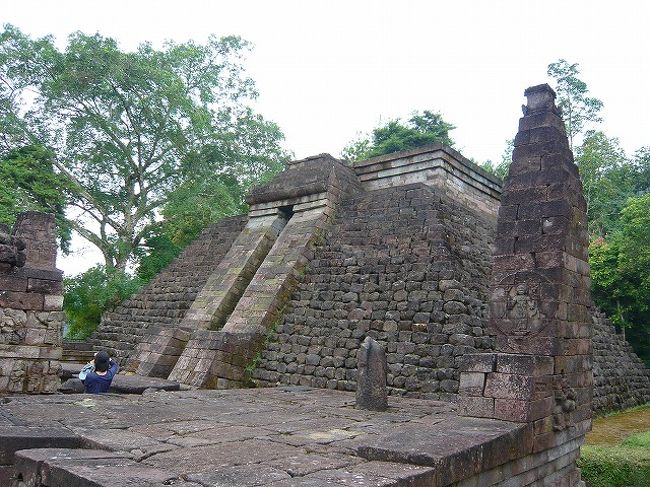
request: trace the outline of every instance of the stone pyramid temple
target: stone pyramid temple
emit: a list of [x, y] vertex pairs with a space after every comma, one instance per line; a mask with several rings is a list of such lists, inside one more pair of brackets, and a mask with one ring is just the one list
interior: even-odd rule
[[[184, 252], [142, 291], [107, 314], [89, 341], [95, 349], [105, 349], [119, 358], [128, 373], [164, 378], [200, 388], [224, 388], [286, 384], [354, 391], [356, 387], [356, 353], [366, 335], [380, 342], [387, 351], [389, 393], [424, 398], [452, 399], [459, 391], [460, 367], [464, 355], [495, 350], [495, 336], [488, 328], [491, 257], [497, 235], [518, 235], [513, 223], [496, 225], [503, 183], [449, 147], [433, 145], [349, 164], [324, 154], [295, 161], [267, 184], [252, 190], [247, 200], [250, 207], [249, 215], [227, 218], [208, 227]], [[650, 401], [650, 372], [604, 316], [596, 312], [592, 314], [595, 382], [594, 410], [613, 410]], [[533, 234], [544, 236], [550, 221], [526, 220]], [[520, 136], [515, 145], [520, 153], [528, 142]]]
[[[128, 485], [322, 487], [333, 485], [475, 487], [586, 487], [577, 461], [594, 413], [650, 402], [650, 372], [591, 300], [586, 204], [553, 90], [546, 84], [528, 87], [508, 177], [503, 184], [451, 149], [437, 144], [348, 165], [326, 154], [294, 162], [267, 184], [249, 193], [249, 215], [225, 219], [211, 226], [141, 292], [106, 315], [88, 344], [62, 343], [62, 273], [55, 268], [56, 246], [53, 215], [22, 214], [13, 229], [0, 225], [0, 483], [14, 487], [110, 487]], [[56, 395], [60, 376], [76, 364], [60, 364], [92, 348], [109, 350], [124, 366], [112, 389], [132, 394]]]

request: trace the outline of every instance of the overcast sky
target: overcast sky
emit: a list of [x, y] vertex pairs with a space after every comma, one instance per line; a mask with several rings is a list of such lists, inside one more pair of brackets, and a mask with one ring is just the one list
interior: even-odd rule
[[[451, 134], [462, 154], [480, 161], [500, 159], [505, 140], [515, 135], [525, 87], [549, 81], [545, 72], [548, 64], [562, 58], [579, 63], [582, 77], [592, 94], [604, 101], [602, 129], [610, 136], [618, 137], [628, 153], [650, 143], [650, 2], [644, 0], [592, 1], [560, 0], [531, 1], [523, 0], [376, 1], [242, 0], [221, 1], [182, 0], [76, 1], [72, 0], [0, 0], [0, 23], [11, 23], [35, 37], [53, 33], [63, 48], [67, 34], [77, 30], [114, 37], [129, 51], [145, 40], [159, 46], [164, 39], [205, 41], [209, 35], [239, 35], [255, 44], [245, 64], [260, 93], [255, 109], [278, 124], [286, 135], [286, 146], [298, 158], [323, 152], [338, 156], [342, 148], [360, 131], [367, 132], [382, 121], [405, 116], [415, 110], [429, 109], [442, 112], [444, 119], [458, 127]], [[80, 255], [59, 260], [59, 265], [69, 276], [101, 260], [89, 246]]]

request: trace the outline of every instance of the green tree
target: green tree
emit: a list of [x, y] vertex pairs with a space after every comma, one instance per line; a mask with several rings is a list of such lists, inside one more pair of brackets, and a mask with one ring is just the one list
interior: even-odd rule
[[592, 291], [596, 304], [608, 314], [616, 325], [622, 328], [629, 328], [628, 337], [637, 352], [646, 360], [650, 360], [650, 246], [647, 239], [650, 234], [650, 192], [640, 196], [630, 198], [621, 212], [619, 229], [607, 240], [600, 238], [593, 240], [590, 246], [590, 261], [592, 280]]
[[253, 183], [268, 170], [277, 168], [285, 156], [279, 146], [282, 136], [278, 127], [253, 113], [246, 103], [257, 95], [252, 80], [244, 75], [241, 59], [249, 44], [237, 37], [212, 38], [205, 44], [168, 42], [160, 51], [145, 43], [133, 52], [123, 52], [113, 39], [76, 33], [70, 36], [65, 51], [58, 50], [51, 36], [33, 40], [11, 25], [0, 33], [0, 122], [5, 130], [0, 145], [5, 154], [16, 147], [37, 144], [48, 149], [57, 174], [65, 178], [72, 189], [68, 202], [68, 223], [78, 233], [102, 251], [106, 268], [123, 270], [136, 253], [175, 191], [184, 186], [194, 172], [217, 177], [223, 174], [233, 174], [244, 188]]
[[617, 138], [608, 138], [602, 131], [588, 132], [583, 142], [576, 150], [576, 160], [580, 173], [585, 199], [587, 203], [587, 213], [591, 236], [604, 236], [613, 231], [618, 224], [619, 216], [629, 197], [635, 194], [634, 188], [637, 171], [634, 166], [628, 159]]
[[571, 148], [573, 149], [576, 136], [583, 133], [589, 123], [596, 123], [602, 121], [599, 114], [603, 106], [602, 101], [596, 98], [587, 96], [588, 90], [586, 83], [578, 78], [580, 72], [577, 63], [571, 64], [563, 59], [548, 65], [547, 74], [555, 80], [556, 84], [555, 90], [558, 98], [557, 105], [561, 110]]
[[375, 128], [370, 136], [362, 136], [348, 144], [342, 152], [342, 157], [347, 160], [361, 160], [380, 155], [407, 150], [435, 143], [441, 143], [450, 147], [455, 144], [449, 136], [449, 131], [454, 130], [454, 126], [444, 121], [440, 113], [425, 110], [421, 113], [416, 112], [405, 122], [398, 119], [391, 120], [386, 123]]
[[77, 339], [83, 339], [89, 336], [96, 328], [100, 321], [102, 315], [105, 311], [114, 309], [118, 304], [136, 292], [142, 287], [143, 281], [137, 277], [133, 277], [118, 269], [108, 269], [100, 265], [92, 268], [85, 272], [74, 277], [64, 279], [64, 285], [66, 290], [63, 307], [69, 327], [66, 331], [66, 337]]
[[632, 162], [635, 174], [633, 179], [634, 187], [634, 194], [639, 195], [650, 192], [650, 146], [647, 147], [643, 147], [636, 152], [633, 157]]
[[9, 151], [0, 161], [0, 223], [12, 225], [15, 221], [17, 214], [26, 211], [39, 211], [52, 213], [55, 215], [60, 246], [64, 252], [68, 252], [71, 235], [71, 228], [65, 216], [66, 199], [70, 189], [65, 178], [54, 172], [51, 153], [41, 146], [28, 146]]

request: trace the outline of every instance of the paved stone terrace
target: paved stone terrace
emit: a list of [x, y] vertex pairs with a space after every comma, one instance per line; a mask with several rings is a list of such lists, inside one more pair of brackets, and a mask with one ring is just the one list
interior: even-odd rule
[[[373, 412], [354, 409], [354, 394], [343, 392], [294, 387], [284, 388], [213, 391], [157, 392], [141, 396], [107, 395], [68, 395], [0, 398], [0, 464], [15, 465], [23, 480], [17, 486], [148, 486], [181, 485], [185, 487], [252, 486], [288, 487], [293, 486], [429, 486], [448, 485], [525, 455], [529, 452], [531, 431], [524, 425], [495, 420], [457, 417], [450, 403], [390, 397], [388, 412]], [[7, 480], [11, 467], [0, 467]], [[26, 450], [14, 455], [18, 449], [48, 447]]]

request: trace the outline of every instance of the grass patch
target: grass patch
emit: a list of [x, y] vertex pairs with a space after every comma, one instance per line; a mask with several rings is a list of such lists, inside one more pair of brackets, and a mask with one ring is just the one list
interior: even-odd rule
[[587, 444], [581, 448], [581, 456], [577, 463], [582, 471], [582, 476], [588, 487], [650, 487], [650, 403], [620, 412], [596, 418], [593, 424], [593, 431], [587, 435]]
[[624, 440], [621, 445], [625, 447], [629, 447], [646, 448], [650, 453], [650, 430], [645, 432], [639, 433], [631, 436]]
[[[650, 431], [630, 438], [632, 444], [642, 444], [646, 446], [611, 446], [607, 447], [601, 446], [583, 446], [578, 464], [582, 471], [582, 477], [586, 482], [588, 487], [648, 487], [650, 476], [650, 449], [648, 445], [650, 441]], [[633, 437], [639, 437], [632, 441]]]
[[650, 430], [650, 405], [646, 404], [623, 411], [608, 415], [599, 417], [594, 419], [592, 432], [587, 435], [586, 441], [587, 445], [596, 446], [615, 446], [621, 444], [627, 437]]

